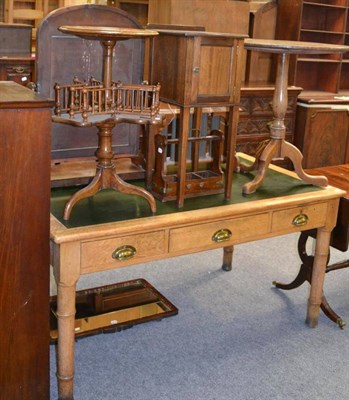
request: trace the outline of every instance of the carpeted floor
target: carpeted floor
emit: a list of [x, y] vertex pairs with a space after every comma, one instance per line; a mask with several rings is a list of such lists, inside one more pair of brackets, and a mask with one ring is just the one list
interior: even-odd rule
[[[287, 236], [236, 246], [234, 256], [233, 272], [226, 272], [221, 269], [222, 251], [218, 250], [81, 277], [79, 289], [98, 286], [138, 278], [146, 279], [179, 308], [178, 315], [161, 320], [142, 324], [118, 333], [97, 335], [77, 340], [76, 348], [75, 400], [321, 400], [339, 400], [349, 398], [349, 268], [328, 273], [325, 282], [325, 293], [332, 307], [348, 322], [348, 326], [341, 330], [322, 313], [317, 329], [310, 329], [304, 324], [309, 286], [306, 282], [300, 288], [286, 292], [277, 289], [270, 283], [274, 280], [289, 282], [295, 277], [300, 265], [296, 247], [298, 235]], [[55, 346], [51, 346], [51, 400], [57, 398]], [[339, 261], [349, 257], [348, 253], [332, 251], [331, 262]]]

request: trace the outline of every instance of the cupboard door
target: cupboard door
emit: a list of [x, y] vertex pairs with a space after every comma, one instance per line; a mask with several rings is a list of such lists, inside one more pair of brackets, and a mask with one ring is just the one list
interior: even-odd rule
[[[306, 113], [297, 113], [297, 132], [296, 130], [297, 139], [296, 143], [302, 152], [304, 157], [303, 164], [303, 168], [315, 168], [343, 164], [348, 162], [349, 154], [349, 142], [348, 138], [349, 126], [349, 118], [347, 110], [339, 110], [315, 108], [313, 109], [308, 109]], [[298, 118], [302, 118], [306, 117], [306, 121], [299, 121]], [[302, 124], [305, 128], [304, 133], [301, 129]]]

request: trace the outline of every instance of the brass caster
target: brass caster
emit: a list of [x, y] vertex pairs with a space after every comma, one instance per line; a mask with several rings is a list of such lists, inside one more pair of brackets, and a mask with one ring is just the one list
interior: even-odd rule
[[342, 318], [339, 318], [336, 322], [340, 329], [344, 329], [344, 328], [346, 325], [345, 319], [344, 321]]

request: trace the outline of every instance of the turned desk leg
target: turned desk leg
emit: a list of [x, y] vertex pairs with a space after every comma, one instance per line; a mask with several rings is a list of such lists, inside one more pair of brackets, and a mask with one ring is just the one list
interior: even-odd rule
[[54, 263], [54, 274], [57, 285], [57, 314], [58, 330], [57, 353], [57, 370], [58, 392], [59, 400], [73, 400], [74, 374], [74, 354], [75, 340], [76, 284], [80, 276], [80, 242], [64, 243], [53, 249]]
[[223, 260], [222, 269], [225, 271], [231, 271], [232, 269], [232, 263], [234, 248], [234, 246], [223, 247]]
[[58, 283], [57, 302], [58, 339], [58, 348], [57, 355], [58, 359], [57, 366], [57, 375], [59, 400], [73, 400], [74, 373], [74, 352], [75, 330], [75, 300], [76, 286], [65, 286]]
[[323, 287], [329, 251], [330, 239], [331, 234], [331, 230], [325, 228], [319, 228], [317, 232], [317, 236], [314, 261], [312, 275], [310, 291], [308, 303], [307, 315], [306, 322], [309, 326], [313, 328], [317, 326], [318, 322], [320, 307], [322, 301]]

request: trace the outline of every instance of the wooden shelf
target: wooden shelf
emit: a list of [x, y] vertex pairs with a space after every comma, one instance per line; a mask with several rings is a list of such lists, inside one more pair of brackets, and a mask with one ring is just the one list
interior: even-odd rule
[[327, 4], [327, 3], [323, 1], [320, 0], [316, 1], [304, 1], [304, 4], [322, 7], [337, 8], [345, 8], [346, 6], [346, 0], [337, 0], [337, 4], [330, 4], [334, 2], [334, 0], [328, 0], [332, 2]]
[[298, 58], [298, 62], [305, 62], [322, 63], [335, 63], [340, 64], [341, 62], [341, 60], [332, 59], [328, 59], [316, 57], [312, 58]]
[[319, 34], [339, 35], [343, 35], [343, 32], [341, 31], [333, 31], [325, 30], [307, 29], [301, 29], [301, 32]]
[[[342, 45], [344, 44], [349, 45], [349, 0], [316, 0], [311, 1], [295, 0], [291, 2], [287, 0], [279, 0], [278, 5], [278, 15], [276, 31], [276, 39], [291, 40], [298, 40], [310, 42], [318, 42]], [[349, 60], [349, 54], [340, 55], [335, 54], [331, 55], [319, 56], [315, 55], [311, 57], [293, 56], [291, 59], [289, 73], [289, 83], [294, 85], [303, 87], [304, 90], [312, 90], [327, 91], [335, 93], [341, 90], [345, 90], [349, 89], [349, 75], [346, 60]]]

